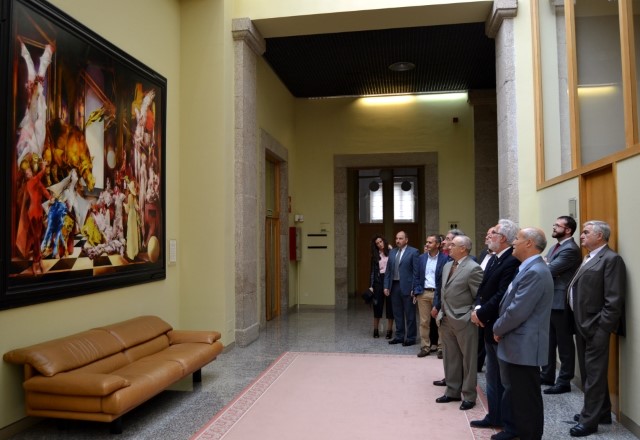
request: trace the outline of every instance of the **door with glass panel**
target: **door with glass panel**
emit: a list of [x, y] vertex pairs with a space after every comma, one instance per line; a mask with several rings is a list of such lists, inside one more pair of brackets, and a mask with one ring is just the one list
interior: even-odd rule
[[360, 169], [355, 172], [357, 180], [356, 188], [357, 196], [353, 198], [357, 201], [355, 225], [356, 287], [356, 294], [360, 293], [369, 287], [370, 283], [371, 257], [371, 246], [372, 238], [376, 235], [381, 235], [388, 241], [390, 245], [395, 246], [395, 234], [403, 229], [409, 237], [409, 244], [422, 252], [424, 240], [423, 215], [424, 210], [422, 207], [424, 199], [423, 189], [423, 167], [403, 167], [394, 168]]

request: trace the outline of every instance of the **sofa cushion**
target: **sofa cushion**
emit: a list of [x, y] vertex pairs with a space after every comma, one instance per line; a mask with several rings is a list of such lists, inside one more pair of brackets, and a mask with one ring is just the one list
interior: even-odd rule
[[156, 316], [141, 316], [118, 323], [97, 328], [108, 332], [123, 343], [124, 348], [129, 348], [154, 338], [173, 329], [168, 323]]
[[74, 373], [61, 373], [52, 377], [36, 376], [24, 382], [24, 390], [46, 393], [65, 395], [88, 396], [105, 396], [130, 385], [128, 380], [119, 376], [110, 374], [88, 373], [72, 372]]
[[5, 361], [17, 364], [29, 364], [41, 374], [50, 377], [58, 373], [78, 368], [121, 351], [124, 347], [120, 341], [105, 331], [93, 329], [65, 337], [45, 342], [28, 347], [16, 349], [4, 354]]

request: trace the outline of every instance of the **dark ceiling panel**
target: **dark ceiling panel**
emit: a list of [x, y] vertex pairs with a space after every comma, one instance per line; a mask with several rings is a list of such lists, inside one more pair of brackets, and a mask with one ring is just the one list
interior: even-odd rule
[[[421, 93], [495, 88], [495, 42], [484, 35], [484, 23], [463, 24], [328, 34], [267, 38], [264, 58], [281, 80], [295, 97], [304, 98]], [[412, 62], [416, 65], [415, 69], [404, 72], [395, 72], [388, 69], [389, 65], [400, 61]]]

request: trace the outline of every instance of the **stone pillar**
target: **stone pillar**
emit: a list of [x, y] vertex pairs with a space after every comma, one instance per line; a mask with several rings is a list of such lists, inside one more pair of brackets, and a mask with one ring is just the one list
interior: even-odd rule
[[258, 283], [259, 277], [257, 248], [259, 243], [258, 231], [262, 231], [263, 227], [259, 222], [258, 167], [260, 160], [258, 140], [256, 98], [257, 78], [256, 79], [257, 60], [266, 50], [265, 42], [249, 18], [233, 19], [232, 25], [235, 59], [235, 141], [234, 149], [235, 175], [234, 185], [235, 197], [235, 343], [242, 348], [259, 338], [258, 299]]
[[497, 110], [499, 198], [499, 217], [510, 219], [515, 222], [519, 223], [518, 157], [516, 107], [515, 54], [513, 17], [517, 16], [517, 0], [495, 0], [493, 6], [492, 11], [485, 24], [485, 31], [487, 36], [495, 39], [496, 65], [496, 88]]
[[475, 253], [479, 254], [484, 247], [483, 242], [488, 228], [496, 224], [499, 216], [499, 192], [498, 177], [499, 173], [498, 146], [496, 123], [496, 90], [470, 90], [468, 94], [468, 100], [473, 109], [474, 131], [475, 190], [475, 201], [476, 211], [475, 232], [476, 242], [474, 247]]

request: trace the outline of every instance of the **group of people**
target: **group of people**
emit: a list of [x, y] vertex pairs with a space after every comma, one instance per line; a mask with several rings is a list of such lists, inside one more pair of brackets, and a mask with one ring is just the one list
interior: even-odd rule
[[[552, 395], [570, 392], [575, 370], [576, 352], [584, 396], [583, 409], [573, 417], [576, 423], [568, 432], [572, 437], [583, 437], [597, 432], [599, 424], [611, 424], [611, 404], [608, 387], [609, 342], [611, 333], [624, 334], [624, 299], [626, 287], [626, 269], [623, 259], [608, 246], [611, 230], [606, 222], [596, 220], [584, 222], [579, 241], [587, 253], [584, 259], [573, 237], [577, 229], [576, 221], [570, 216], [559, 216], [553, 225], [552, 236], [557, 242], [543, 255], [548, 243], [545, 234], [540, 228], [519, 228], [512, 220], [502, 219], [487, 231], [485, 239], [486, 248], [477, 259], [471, 255], [472, 240], [458, 229], [449, 230], [443, 240], [437, 233], [427, 236], [423, 255], [408, 244], [409, 238], [404, 231], [397, 232], [392, 250], [383, 236], [375, 236], [372, 242], [371, 288], [377, 300], [374, 306], [374, 337], [379, 337], [379, 324], [385, 307], [387, 321], [386, 336], [390, 344], [415, 345], [418, 341], [417, 320], [419, 324], [420, 357], [426, 356], [436, 348], [442, 353], [445, 379], [433, 381], [433, 385], [446, 387], [444, 394], [436, 399], [437, 403], [460, 402], [460, 411], [474, 408], [477, 397], [477, 374], [486, 364], [486, 388], [488, 413], [483, 419], [470, 421], [472, 427], [500, 429], [490, 438], [498, 440], [543, 438], [544, 416], [542, 393]], [[561, 365], [556, 377], [556, 359]], [[436, 334], [430, 324], [435, 318]]]

